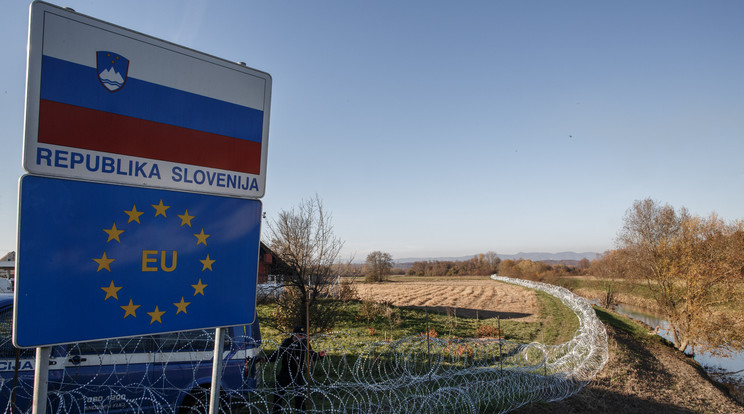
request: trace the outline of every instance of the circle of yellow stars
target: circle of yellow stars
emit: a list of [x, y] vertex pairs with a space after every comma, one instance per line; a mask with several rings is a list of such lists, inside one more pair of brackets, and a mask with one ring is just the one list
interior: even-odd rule
[[[121, 244], [121, 235], [126, 231], [118, 228], [115, 221], [111, 227], [102, 229], [107, 235], [107, 244], [113, 241]], [[91, 259], [98, 264], [96, 272], [104, 270], [111, 272], [111, 265], [117, 259], [108, 257], [105, 250], [101, 257]], [[117, 286], [112, 279], [109, 285], [101, 288], [105, 293], [104, 301], [110, 299], [119, 300], [119, 292], [124, 286]], [[141, 224], [140, 217], [146, 212], [137, 210], [137, 206], [134, 203], [131, 209], [122, 211], [127, 215], [127, 226], [131, 223]], [[120, 306], [124, 311], [123, 319], [130, 317], [137, 318], [137, 310], [142, 306], [135, 303], [131, 296], [127, 305]], [[155, 209], [153, 218], [162, 217], [167, 220], [167, 210], [172, 207], [164, 204], [161, 198], [159, 203], [150, 205]], [[163, 315], [167, 313], [156, 305], [154, 311], [145, 313], [151, 317], [150, 324], [157, 322], [162, 324]], [[189, 214], [188, 209], [184, 209], [184, 213], [176, 216], [181, 219], [180, 227], [192, 227], [191, 221], [196, 217]], [[207, 240], [210, 236], [202, 227], [199, 233], [192, 233], [196, 240], [196, 246], [202, 245], [207, 246]], [[174, 303], [176, 315], [182, 313], [187, 315], [187, 309], [191, 302], [186, 302], [183, 295], [179, 302]], [[205, 295], [205, 289], [208, 285], [203, 283], [200, 277], [197, 283], [190, 286], [195, 290], [193, 296]], [[205, 258], [199, 261], [203, 264], [202, 271], [213, 271], [212, 266], [216, 261], [207, 253]]]

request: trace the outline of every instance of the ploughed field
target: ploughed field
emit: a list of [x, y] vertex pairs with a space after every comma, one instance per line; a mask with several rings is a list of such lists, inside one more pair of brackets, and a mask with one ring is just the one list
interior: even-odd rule
[[425, 281], [396, 281], [377, 284], [357, 284], [357, 291], [360, 299], [378, 302], [387, 302], [397, 306], [410, 306], [434, 309], [441, 311], [447, 308], [455, 308], [458, 316], [471, 317], [489, 318], [498, 316], [503, 319], [511, 319], [522, 322], [537, 322], [540, 314], [540, 306], [535, 292], [518, 286], [510, 285], [483, 278], [484, 279], [456, 279]]

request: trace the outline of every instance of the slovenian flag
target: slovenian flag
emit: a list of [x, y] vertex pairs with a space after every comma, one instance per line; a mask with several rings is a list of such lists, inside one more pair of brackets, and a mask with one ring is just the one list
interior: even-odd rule
[[142, 38], [129, 37], [114, 33], [103, 33], [99, 30], [87, 29], [83, 23], [71, 34], [63, 28], [71, 24], [62, 17], [50, 13], [45, 17], [41, 72], [38, 142], [42, 143], [193, 165], [251, 174], [260, 174], [262, 142], [264, 123], [264, 103], [261, 92], [258, 99], [255, 92], [265, 90], [266, 79], [246, 75], [227, 62], [221, 65], [201, 60], [197, 57], [162, 49]]

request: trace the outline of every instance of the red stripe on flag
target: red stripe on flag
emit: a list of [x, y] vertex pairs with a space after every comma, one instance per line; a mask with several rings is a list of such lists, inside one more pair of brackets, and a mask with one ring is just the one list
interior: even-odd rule
[[114, 114], [41, 99], [40, 107], [38, 141], [43, 143], [186, 164], [253, 174], [260, 174], [261, 144], [256, 142]]

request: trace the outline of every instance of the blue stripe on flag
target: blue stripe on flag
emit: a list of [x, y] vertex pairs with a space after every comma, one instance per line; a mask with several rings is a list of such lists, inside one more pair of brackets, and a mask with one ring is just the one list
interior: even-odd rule
[[48, 56], [42, 56], [41, 98], [53, 101], [117, 114], [256, 142], [262, 142], [263, 111], [144, 81], [129, 76], [123, 87], [115, 92], [110, 92], [99, 81], [96, 69]]

